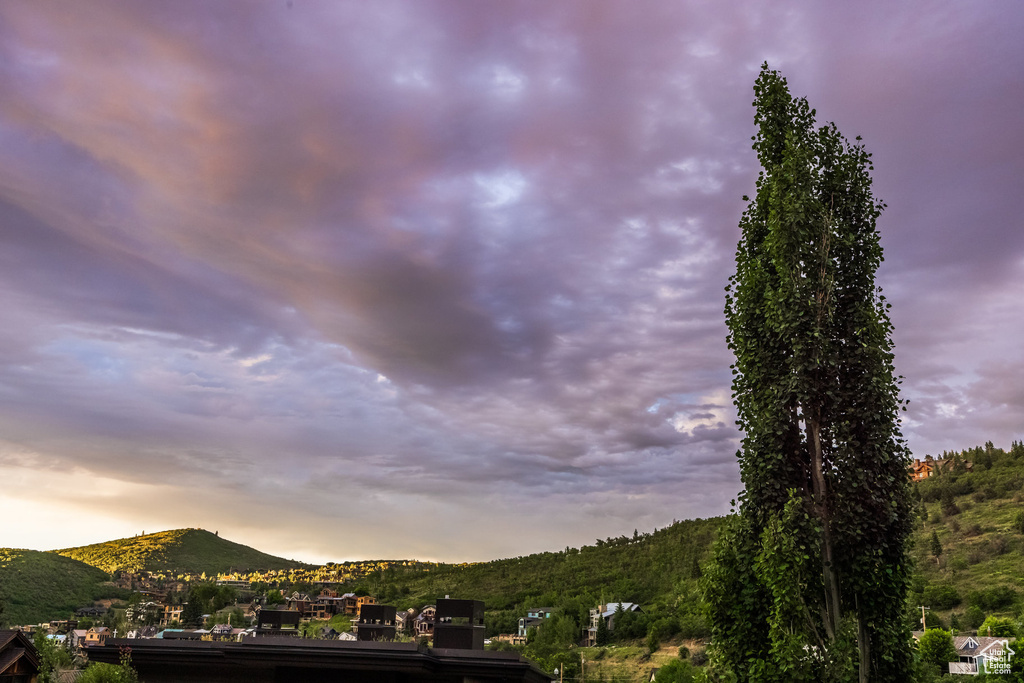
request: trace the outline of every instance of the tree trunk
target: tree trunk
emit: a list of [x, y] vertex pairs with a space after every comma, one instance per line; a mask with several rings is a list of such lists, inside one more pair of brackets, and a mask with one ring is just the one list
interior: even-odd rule
[[823, 460], [820, 436], [820, 424], [817, 417], [808, 417], [807, 422], [808, 439], [812, 457], [811, 474], [815, 511], [822, 526], [822, 568], [825, 597], [824, 619], [826, 632], [830, 640], [835, 640], [838, 630], [840, 618], [840, 605], [838, 580], [833, 559], [833, 546], [830, 525], [830, 519], [827, 496], [827, 489], [823, 469]]
[[860, 658], [859, 675], [859, 683], [868, 683], [870, 672], [870, 663], [871, 659], [870, 654], [870, 640], [868, 630], [864, 618], [859, 612], [859, 604], [858, 606], [858, 637], [857, 641]]

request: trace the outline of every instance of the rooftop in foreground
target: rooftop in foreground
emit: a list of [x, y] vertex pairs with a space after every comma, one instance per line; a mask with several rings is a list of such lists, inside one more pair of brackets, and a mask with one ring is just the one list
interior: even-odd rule
[[180, 683], [188, 681], [203, 681], [214, 683], [243, 680], [249, 683], [279, 683], [287, 681], [323, 680], [328, 677], [355, 683], [369, 682], [392, 683], [465, 683], [469, 681], [484, 683], [542, 683], [553, 679], [516, 653], [506, 652], [428, 648], [413, 643], [326, 641], [291, 638], [266, 637], [244, 639], [240, 642], [163, 640], [159, 639], [109, 639], [105, 646], [89, 648], [89, 660], [117, 664], [122, 648], [130, 648], [132, 664], [147, 683]]

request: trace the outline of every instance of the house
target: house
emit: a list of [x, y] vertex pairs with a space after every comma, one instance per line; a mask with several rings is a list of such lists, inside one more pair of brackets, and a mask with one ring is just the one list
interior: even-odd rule
[[310, 617], [317, 620], [328, 620], [335, 615], [341, 613], [345, 613], [346, 598], [338, 596], [337, 592], [331, 589], [323, 589], [310, 606]]
[[21, 631], [9, 630], [0, 630], [0, 681], [22, 681], [26, 683], [34, 683], [39, 672], [40, 661], [32, 642]]
[[554, 608], [550, 607], [539, 607], [527, 610], [527, 615], [519, 619], [518, 630], [518, 635], [526, 637], [528, 635], [527, 631], [531, 628], [540, 628], [546, 620], [550, 618], [554, 613]]
[[913, 481], [919, 481], [944, 471], [951, 471], [959, 465], [962, 465], [963, 469], [969, 472], [973, 470], [973, 463], [969, 461], [964, 461], [955, 457], [936, 459], [930, 455], [926, 455], [924, 460], [916, 459], [910, 467], [909, 475]]
[[313, 602], [309, 595], [301, 593], [295, 592], [286, 598], [288, 609], [297, 611], [302, 619], [310, 616]]
[[100, 627], [88, 628], [84, 642], [84, 646], [87, 647], [101, 646], [105, 644], [107, 638], [111, 637], [111, 631], [106, 627]]
[[584, 645], [590, 647], [597, 645], [597, 634], [599, 622], [603, 620], [609, 632], [614, 631], [615, 625], [614, 623], [615, 615], [620, 608], [625, 612], [637, 612], [642, 611], [637, 604], [629, 602], [623, 602], [619, 603], [609, 603], [590, 610], [590, 624], [584, 635]]
[[49, 632], [57, 634], [69, 634], [72, 630], [77, 629], [79, 623], [75, 620], [51, 620], [49, 623]]
[[370, 596], [361, 596], [356, 598], [356, 615], [358, 615], [363, 605], [374, 605], [378, 604], [377, 598]]
[[213, 640], [232, 640], [236, 637], [235, 629], [229, 624], [215, 624], [210, 630], [210, 635]]
[[141, 626], [128, 631], [126, 637], [131, 639], [142, 638], [154, 638], [157, 636], [158, 630], [156, 626]]
[[347, 593], [340, 596], [340, 601], [344, 614], [351, 616], [355, 616], [358, 614], [357, 597], [354, 593]]
[[[990, 673], [1009, 673], [1009, 659], [1015, 654], [1009, 647], [1009, 638], [973, 636], [962, 636], [953, 638], [953, 643], [958, 655], [958, 661], [949, 663], [950, 674], [961, 674], [976, 675], [983, 672]], [[1007, 668], [1003, 672], [1003, 664]]]
[[176, 622], [180, 623], [183, 610], [183, 605], [164, 605], [159, 618], [159, 626], [166, 628], [172, 625], [172, 623]]
[[910, 469], [910, 473], [912, 481], [918, 481], [928, 478], [934, 470], [934, 465], [931, 456], [926, 456], [926, 460], [915, 459]]
[[425, 637], [426, 638], [433, 638], [436, 610], [436, 605], [427, 605], [422, 609], [413, 622], [413, 636], [417, 638]]
[[411, 631], [417, 612], [413, 607], [406, 610], [396, 612], [395, 619], [396, 632], [400, 634], [407, 634]]
[[124, 615], [129, 624], [136, 623], [151, 622], [158, 622], [162, 615], [164, 610], [164, 606], [156, 602], [150, 601], [146, 601], [128, 605]]
[[516, 634], [499, 634], [497, 637], [498, 642], [503, 642], [515, 645], [525, 646], [527, 643], [527, 637]]
[[73, 653], [84, 646], [87, 633], [87, 629], [73, 629], [70, 634], [70, 646]]

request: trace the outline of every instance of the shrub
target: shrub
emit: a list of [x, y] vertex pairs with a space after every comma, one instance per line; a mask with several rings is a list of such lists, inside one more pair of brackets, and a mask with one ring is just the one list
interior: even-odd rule
[[928, 587], [923, 591], [922, 598], [925, 603], [934, 609], [941, 610], [947, 610], [959, 605], [961, 601], [961, 597], [955, 587], [948, 585], [933, 585]]
[[693, 680], [693, 668], [690, 663], [680, 660], [673, 660], [659, 669], [654, 679], [656, 683], [688, 683]]
[[949, 570], [954, 572], [966, 569], [969, 565], [963, 555], [959, 554], [949, 558], [946, 566]]
[[1004, 536], [994, 536], [989, 543], [989, 547], [994, 555], [1004, 555], [1009, 549], [1009, 542]]
[[1017, 593], [1015, 589], [1009, 586], [997, 586], [990, 588], [981, 590], [971, 591], [967, 597], [968, 603], [981, 609], [989, 611], [995, 611], [1009, 607], [1016, 601]]
[[693, 613], [684, 615], [679, 618], [680, 634], [684, 639], [692, 639], [705, 638], [710, 634], [710, 630], [705, 619], [701, 616]]
[[970, 605], [965, 611], [963, 616], [962, 623], [965, 628], [970, 629], [976, 629], [985, 621], [985, 614], [977, 605]]
[[688, 659], [690, 656], [690, 652], [688, 647], [684, 646], [680, 646], [678, 652], [678, 657], [681, 659]]
[[952, 490], [947, 488], [942, 493], [940, 499], [940, 507], [943, 516], [952, 516], [960, 513], [960, 509], [957, 505]]
[[922, 660], [930, 664], [940, 666], [945, 670], [949, 662], [959, 659], [954, 647], [952, 637], [950, 633], [941, 629], [927, 629], [918, 641], [918, 651]]

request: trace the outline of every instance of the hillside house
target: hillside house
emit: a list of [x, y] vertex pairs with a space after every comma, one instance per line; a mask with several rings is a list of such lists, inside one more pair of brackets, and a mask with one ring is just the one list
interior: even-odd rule
[[87, 630], [85, 629], [74, 629], [69, 633], [71, 651], [75, 652], [84, 647]]
[[518, 635], [524, 637], [528, 635], [527, 633], [530, 628], [540, 628], [546, 620], [551, 618], [554, 613], [554, 608], [550, 607], [539, 607], [527, 610], [527, 614], [519, 619], [518, 628]]
[[111, 631], [106, 627], [99, 626], [101, 627], [94, 627], [87, 630], [83, 645], [86, 647], [103, 646], [108, 638], [111, 637]]
[[164, 605], [159, 618], [159, 626], [165, 628], [169, 627], [175, 622], [180, 623], [184, 605]]
[[288, 609], [297, 611], [301, 618], [307, 618], [311, 615], [312, 609], [313, 601], [308, 594], [295, 592], [286, 598]]
[[996, 637], [968, 636], [961, 636], [953, 639], [958, 656], [958, 661], [949, 663], [950, 674], [958, 674], [975, 675], [988, 671], [992, 673], [1000, 673], [995, 668], [999, 663], [1006, 662], [1015, 654], [1009, 647], [1009, 639]]
[[918, 481], [928, 478], [932, 473], [934, 469], [934, 465], [931, 456], [926, 456], [926, 460], [915, 459], [913, 464], [911, 466], [911, 480]]
[[395, 619], [396, 632], [400, 634], [407, 634], [411, 631], [417, 612], [414, 608], [409, 608], [406, 610], [396, 612]]
[[427, 605], [422, 609], [413, 622], [413, 636], [417, 638], [425, 637], [429, 639], [433, 637], [435, 623], [436, 605]]
[[964, 461], [953, 458], [947, 458], [935, 459], [930, 455], [926, 455], [924, 460], [916, 459], [910, 467], [910, 476], [913, 481], [919, 481], [944, 471], [951, 471], [959, 463], [965, 471], [969, 472], [973, 471], [973, 463], [969, 461]]
[[344, 614], [351, 616], [356, 616], [358, 613], [357, 596], [353, 593], [346, 593], [340, 596], [341, 604]]
[[313, 602], [310, 607], [310, 614], [312, 619], [319, 620], [328, 620], [332, 617], [340, 613], [345, 613], [346, 598], [339, 596], [337, 592], [331, 589], [326, 589], [321, 591]]
[[609, 632], [613, 632], [615, 626], [614, 621], [616, 612], [621, 608], [623, 612], [638, 612], [642, 611], [637, 604], [629, 602], [623, 602], [619, 603], [609, 603], [590, 610], [590, 624], [584, 635], [584, 645], [590, 647], [597, 645], [597, 634], [599, 622], [603, 620]]

